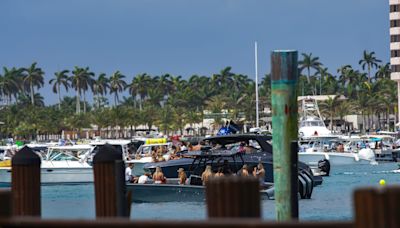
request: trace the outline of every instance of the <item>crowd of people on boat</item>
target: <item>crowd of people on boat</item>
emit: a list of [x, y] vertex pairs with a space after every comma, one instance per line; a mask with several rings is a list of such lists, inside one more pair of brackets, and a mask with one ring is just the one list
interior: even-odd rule
[[[216, 178], [226, 176], [235, 175], [245, 177], [253, 176], [259, 179], [262, 184], [265, 178], [265, 170], [261, 162], [252, 169], [245, 163], [240, 170], [236, 173], [232, 172], [226, 160], [225, 160], [223, 166], [219, 167], [215, 173], [213, 171], [211, 165], [207, 165], [201, 175], [201, 181], [204, 186], [210, 178]], [[160, 166], [157, 166], [153, 175], [147, 172], [142, 175], [137, 177], [132, 175], [133, 163], [129, 163], [125, 171], [125, 180], [126, 182], [142, 184], [152, 183], [155, 184], [167, 184], [167, 179], [164, 175]], [[182, 167], [177, 170], [178, 174], [178, 181], [177, 179], [179, 185], [185, 185], [189, 184], [187, 176], [185, 171]]]

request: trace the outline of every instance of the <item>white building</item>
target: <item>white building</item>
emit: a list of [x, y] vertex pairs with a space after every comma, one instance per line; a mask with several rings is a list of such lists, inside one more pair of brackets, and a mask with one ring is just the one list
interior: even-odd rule
[[[391, 79], [397, 81], [398, 93], [398, 110], [400, 110], [400, 0], [389, 0], [390, 8], [390, 16], [389, 14], [390, 22], [390, 43], [391, 58], [390, 60], [392, 74], [391, 72]], [[398, 112], [399, 114], [399, 121], [400, 119], [400, 112]]]

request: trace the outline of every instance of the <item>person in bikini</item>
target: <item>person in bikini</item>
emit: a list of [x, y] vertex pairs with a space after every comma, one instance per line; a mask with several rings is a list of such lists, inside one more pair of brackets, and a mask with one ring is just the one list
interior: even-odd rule
[[161, 169], [161, 167], [157, 166], [152, 178], [153, 179], [155, 184], [160, 184], [165, 183], [166, 179]]

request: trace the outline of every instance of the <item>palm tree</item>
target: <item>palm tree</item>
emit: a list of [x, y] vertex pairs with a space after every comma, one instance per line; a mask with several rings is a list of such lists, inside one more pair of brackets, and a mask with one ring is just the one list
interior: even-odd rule
[[41, 68], [36, 67], [37, 63], [35, 61], [31, 66], [27, 68], [23, 68], [24, 74], [24, 82], [28, 84], [26, 85], [29, 86], [29, 89], [31, 101], [31, 105], [34, 106], [34, 87], [40, 88], [44, 83], [44, 76], [43, 78], [44, 73]]
[[58, 94], [58, 99], [59, 101], [58, 106], [60, 111], [61, 109], [61, 85], [63, 85], [66, 91], [68, 91], [69, 85], [69, 76], [67, 75], [69, 72], [69, 70], [62, 70], [64, 71], [56, 72], [54, 73], [55, 77], [49, 81], [49, 84], [53, 84], [53, 89], [52, 87], [53, 92]]
[[[322, 65], [319, 61], [319, 57], [312, 57], [312, 53], [308, 54], [308, 55], [302, 52], [303, 60], [299, 61], [300, 69], [300, 73], [305, 69], [307, 69], [307, 75], [308, 83], [310, 83], [310, 71], [311, 69], [318, 70], [318, 68]], [[317, 91], [313, 91], [314, 95], [316, 92]]]
[[371, 68], [376, 68], [381, 61], [382, 60], [377, 59], [374, 55], [375, 55], [375, 52], [371, 52], [369, 53], [365, 50], [364, 50], [362, 59], [359, 62], [359, 63], [362, 67], [363, 71], [367, 65], [368, 73], [368, 81], [371, 82]]
[[107, 88], [108, 90], [110, 86], [109, 83], [109, 77], [108, 79], [105, 73], [100, 73], [98, 77], [98, 79], [93, 81], [93, 89], [92, 87], [93, 92], [96, 97], [97, 108], [99, 109], [100, 108], [100, 104], [101, 98], [102, 97], [106, 94], [107, 94]]
[[11, 104], [13, 94], [15, 98], [16, 98], [19, 93], [20, 86], [20, 80], [22, 77], [22, 69], [17, 69], [14, 67], [10, 69], [3, 67], [3, 76], [0, 81], [0, 93], [1, 95], [6, 97], [6, 104], [9, 105]]
[[328, 114], [330, 118], [330, 130], [333, 130], [333, 118], [337, 109], [337, 108], [339, 105], [339, 96], [331, 97], [331, 95], [328, 99], [322, 102], [321, 103], [321, 111], [324, 113]]
[[329, 74], [328, 72], [328, 68], [319, 66], [317, 72], [320, 76], [320, 80], [318, 81], [320, 81], [319, 86], [320, 87], [319, 94], [322, 95], [322, 83], [324, 79], [324, 77], [328, 75]]
[[[92, 77], [95, 74], [92, 72], [90, 72], [88, 67], [84, 68], [82, 68], [75, 66], [74, 70], [72, 72], [73, 75], [70, 78], [72, 87], [75, 88], [76, 94], [76, 113], [79, 114], [80, 112], [80, 99], [81, 91], [85, 92], [89, 87], [92, 83], [93, 80]], [[85, 95], [84, 98], [84, 114], [86, 111], [86, 106]]]
[[119, 72], [121, 71], [116, 71], [111, 75], [109, 80], [110, 84], [110, 92], [111, 94], [114, 93], [114, 104], [116, 107], [119, 102], [118, 96], [118, 92], [122, 92], [126, 86], [128, 84], [122, 79], [126, 77]]
[[390, 75], [391, 71], [390, 67], [390, 63], [385, 63], [387, 64], [378, 66], [378, 69], [375, 75], [375, 78], [378, 79], [390, 79]]
[[139, 105], [140, 110], [142, 110], [144, 100], [147, 95], [151, 80], [151, 77], [145, 73], [144, 74], [140, 74], [133, 78], [131, 83], [128, 85], [129, 91], [130, 94], [135, 97], [138, 96], [139, 96], [140, 100]]

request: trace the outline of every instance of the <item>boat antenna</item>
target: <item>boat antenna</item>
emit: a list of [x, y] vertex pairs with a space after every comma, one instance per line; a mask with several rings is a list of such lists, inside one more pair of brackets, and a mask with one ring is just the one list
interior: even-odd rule
[[258, 47], [257, 46], [257, 42], [255, 42], [255, 85], [256, 103], [256, 126], [258, 129], [259, 125], [259, 107], [258, 102], [259, 104], [258, 89], [258, 62], [257, 51]]

